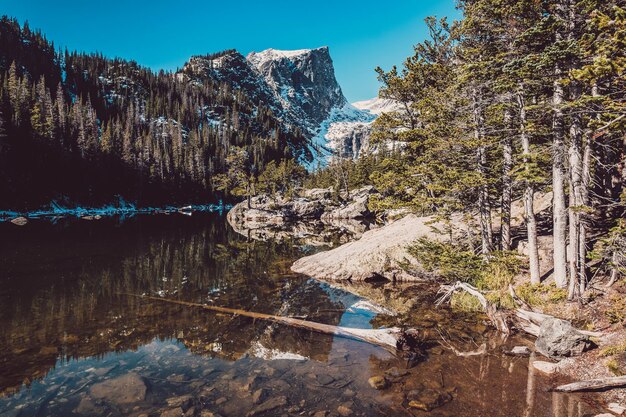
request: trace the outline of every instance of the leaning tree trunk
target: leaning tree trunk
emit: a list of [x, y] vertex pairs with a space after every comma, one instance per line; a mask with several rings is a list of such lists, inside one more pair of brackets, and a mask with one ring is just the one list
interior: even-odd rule
[[489, 196], [489, 188], [486, 182], [487, 176], [487, 159], [486, 150], [484, 142], [484, 120], [481, 108], [478, 102], [478, 93], [474, 90], [473, 95], [474, 136], [477, 144], [477, 163], [478, 171], [481, 175], [481, 182], [478, 192], [478, 200], [482, 247], [481, 251], [483, 255], [487, 255], [491, 253], [493, 240], [491, 214], [491, 206]]
[[512, 181], [511, 172], [513, 165], [513, 149], [511, 136], [512, 132], [512, 118], [511, 109], [507, 108], [505, 111], [504, 118], [506, 127], [506, 131], [503, 143], [503, 170], [502, 179], [503, 187], [501, 209], [501, 249], [507, 251], [511, 249], [511, 214], [512, 192]]
[[522, 145], [523, 159], [525, 167], [526, 180], [525, 181], [524, 198], [525, 218], [527, 229], [530, 273], [531, 283], [536, 284], [540, 283], [540, 266], [537, 239], [537, 223], [534, 211], [534, 187], [532, 182], [529, 177], [530, 173], [531, 152], [530, 147], [530, 140], [526, 128], [527, 124], [525, 103], [523, 93], [524, 86], [520, 85], [517, 95], [518, 106], [519, 110], [520, 132], [520, 140]]

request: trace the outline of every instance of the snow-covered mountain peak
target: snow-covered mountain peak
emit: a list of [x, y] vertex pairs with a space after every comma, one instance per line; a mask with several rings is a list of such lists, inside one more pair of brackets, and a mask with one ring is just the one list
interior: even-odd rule
[[269, 62], [284, 59], [293, 60], [307, 56], [316, 51], [328, 54], [328, 47], [325, 46], [317, 48], [311, 49], [287, 50], [279, 50], [271, 48], [258, 52], [251, 52], [247, 57], [248, 61], [257, 67], [261, 67]]

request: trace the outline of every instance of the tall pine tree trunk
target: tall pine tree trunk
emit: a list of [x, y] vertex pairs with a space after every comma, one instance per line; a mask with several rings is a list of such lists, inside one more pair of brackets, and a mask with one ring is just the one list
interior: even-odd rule
[[553, 138], [552, 184], [553, 186], [553, 244], [554, 248], [553, 257], [554, 277], [557, 287], [561, 288], [565, 288], [568, 282], [567, 271], [567, 214], [565, 188], [566, 171], [565, 166], [565, 153], [563, 113], [561, 107], [563, 100], [563, 90], [558, 81], [555, 84], [553, 101], [554, 109]]
[[511, 108], [506, 108], [504, 116], [506, 131], [503, 143], [503, 168], [502, 185], [503, 189], [502, 193], [501, 214], [501, 249], [507, 251], [511, 249], [511, 214], [512, 192], [512, 181], [511, 172], [513, 165], [513, 153], [512, 134], [513, 130]]
[[[567, 268], [567, 214], [565, 189], [566, 171], [566, 156], [563, 107], [564, 95], [564, 90], [561, 80], [563, 73], [561, 65], [558, 61], [555, 65], [555, 80], [553, 84], [553, 95], [552, 99], [553, 115], [552, 177], [553, 193], [553, 271], [555, 282], [558, 288], [566, 288], [568, 283]], [[562, 1], [557, 4], [557, 12], [563, 20], [565, 6]], [[556, 42], [563, 40], [562, 34], [557, 30]]]
[[[579, 248], [580, 218], [579, 213], [583, 203], [583, 159], [582, 138], [581, 117], [574, 111], [570, 116], [571, 123], [570, 126], [569, 161], [569, 184], [570, 188], [569, 209], [569, 266], [570, 282], [568, 296], [570, 300], [574, 298], [577, 288], [581, 297], [583, 293], [585, 284], [584, 271], [584, 265], [579, 265]], [[580, 95], [580, 87], [574, 83], [572, 86], [572, 96], [573, 100], [577, 100]]]
[[487, 158], [486, 149], [484, 141], [484, 118], [478, 100], [478, 93], [474, 89], [473, 94], [474, 136], [477, 146], [477, 163], [478, 171], [481, 176], [481, 184], [478, 191], [478, 202], [482, 248], [481, 253], [486, 256], [492, 252], [492, 244], [493, 240], [491, 214], [491, 206], [489, 196], [489, 188], [487, 182], [488, 173], [487, 170]]
[[[569, 130], [570, 139], [568, 152], [569, 158], [569, 186], [570, 190], [569, 203], [569, 268], [570, 286], [568, 294], [569, 300], [573, 299], [577, 290], [580, 297], [584, 294], [586, 283], [586, 250], [582, 250], [585, 254], [581, 254], [581, 249], [587, 236], [580, 236], [583, 228], [580, 214], [584, 204], [584, 165], [582, 119], [578, 108], [574, 105], [569, 112], [570, 125]], [[576, 42], [576, 23], [577, 19], [576, 0], [568, 0], [567, 9], [567, 37], [570, 42]], [[571, 102], [576, 103], [580, 100], [582, 89], [578, 81], [574, 80], [569, 85]], [[570, 66], [576, 67], [576, 60]]]
[[[537, 223], [534, 211], [534, 186], [528, 177], [525, 182], [524, 197], [525, 218], [527, 229], [530, 273], [531, 283], [536, 284], [540, 283], [540, 266], [537, 239]], [[526, 128], [527, 124], [525, 104], [523, 92], [525, 86], [521, 85], [517, 94], [517, 98], [519, 110], [520, 134], [520, 140], [522, 145], [523, 159], [525, 166], [526, 177], [530, 176], [530, 169], [529, 165], [531, 160], [530, 140]]]

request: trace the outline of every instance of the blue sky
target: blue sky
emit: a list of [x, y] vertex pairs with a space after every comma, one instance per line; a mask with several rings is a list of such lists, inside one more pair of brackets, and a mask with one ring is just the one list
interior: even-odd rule
[[234, 48], [245, 54], [269, 48], [280, 49], [298, 49], [329, 46], [336, 70], [337, 77], [349, 101], [363, 100], [376, 96], [378, 89], [374, 68], [380, 66], [386, 69], [401, 63], [412, 51], [412, 46], [427, 36], [423, 19], [429, 15], [459, 17], [454, 7], [455, 0], [394, 0], [389, 2], [366, 0], [271, 1], [229, 0], [214, 1], [116, 0], [103, 1], [71, 0], [0, 0], [0, 13], [18, 18], [21, 23], [28, 20], [31, 27], [41, 29], [57, 46], [89, 52], [98, 51], [109, 57], [117, 56], [134, 60], [153, 69], [175, 69], [182, 66], [189, 56]]

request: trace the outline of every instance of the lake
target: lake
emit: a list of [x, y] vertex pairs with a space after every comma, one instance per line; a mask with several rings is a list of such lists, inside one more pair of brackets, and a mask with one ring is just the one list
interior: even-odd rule
[[[530, 342], [519, 335], [505, 341], [488, 329], [483, 317], [458, 313], [432, 306], [433, 290], [424, 284], [405, 286], [378, 283], [359, 285], [324, 283], [291, 273], [288, 267], [301, 255], [324, 249], [303, 240], [257, 241], [235, 233], [221, 214], [195, 213], [191, 217], [179, 214], [142, 215], [129, 218], [110, 217], [92, 221], [76, 219], [36, 220], [22, 227], [0, 222], [0, 416], [272, 416], [377, 416], [382, 415], [583, 417], [600, 409], [593, 395], [567, 395], [548, 392], [554, 382], [529, 370], [529, 359], [502, 353], [513, 346]], [[393, 310], [425, 335], [423, 356], [416, 365], [406, 370], [406, 360], [377, 346], [245, 317], [207, 311], [199, 308], [139, 297], [143, 295], [301, 318], [328, 324], [362, 328], [396, 325]], [[427, 397], [439, 406], [428, 412], [411, 407], [411, 401], [422, 401]], [[370, 387], [369, 378], [386, 375], [390, 385], [381, 391]], [[468, 355], [461, 352], [482, 350], [487, 353]]]

